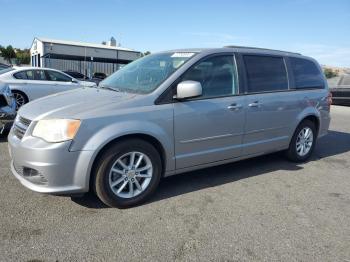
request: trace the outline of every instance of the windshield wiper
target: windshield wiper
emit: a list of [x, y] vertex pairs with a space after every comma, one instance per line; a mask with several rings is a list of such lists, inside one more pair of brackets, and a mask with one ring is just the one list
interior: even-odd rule
[[99, 88], [113, 91], [117, 92], [121, 92], [120, 89], [116, 88], [113, 88], [109, 86], [98, 86]]

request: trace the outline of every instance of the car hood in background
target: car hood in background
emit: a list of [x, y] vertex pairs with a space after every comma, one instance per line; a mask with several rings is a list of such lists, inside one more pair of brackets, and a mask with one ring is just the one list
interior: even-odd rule
[[99, 111], [107, 112], [107, 108], [112, 110], [113, 108], [120, 107], [124, 108], [131, 105], [125, 106], [124, 104], [128, 103], [135, 98], [140, 96], [134, 94], [118, 92], [96, 88], [80, 88], [73, 90], [59, 93], [35, 100], [21, 107], [18, 113], [21, 116], [33, 121], [45, 118], [69, 118], [84, 119], [84, 116], [90, 116]]
[[83, 81], [79, 80], [80, 85], [84, 86], [85, 87], [96, 87], [97, 86], [95, 82], [89, 81]]

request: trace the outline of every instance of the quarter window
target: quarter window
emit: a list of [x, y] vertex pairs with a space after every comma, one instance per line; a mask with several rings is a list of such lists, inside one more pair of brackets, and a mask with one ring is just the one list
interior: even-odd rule
[[247, 77], [247, 82], [248, 93], [254, 93], [274, 91], [287, 90], [288, 88], [288, 81], [286, 69], [283, 57], [266, 56], [254, 55], [244, 55], [243, 57], [245, 65]]
[[55, 71], [48, 70], [47, 72], [48, 76], [48, 79], [51, 81], [70, 82], [71, 80], [71, 78], [65, 75]]
[[227, 55], [223, 56], [217, 56], [208, 58], [204, 60], [195, 65], [186, 72], [181, 79], [181, 81], [191, 80], [200, 82], [202, 86], [203, 93], [201, 98], [206, 98], [224, 96], [232, 95], [238, 93], [238, 89], [236, 71], [233, 55]]
[[292, 57], [294, 58], [290, 58], [290, 60], [295, 81], [295, 85], [297, 89], [310, 88], [324, 88], [324, 82], [323, 77], [321, 72], [315, 64], [315, 63], [309, 60], [300, 58], [296, 58]]

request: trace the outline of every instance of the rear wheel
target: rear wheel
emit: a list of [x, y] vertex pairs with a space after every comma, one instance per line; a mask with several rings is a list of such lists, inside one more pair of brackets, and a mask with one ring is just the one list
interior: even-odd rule
[[119, 142], [114, 145], [104, 152], [98, 161], [95, 171], [95, 179], [94, 188], [97, 195], [104, 203], [111, 207], [126, 208], [143, 203], [156, 189], [159, 183], [161, 177], [162, 167], [160, 156], [156, 149], [149, 143], [145, 141], [136, 139]]
[[26, 95], [23, 92], [15, 90], [16, 91], [12, 91], [13, 94], [16, 101], [16, 110], [17, 110], [22, 106], [27, 103], [28, 103], [28, 99]]
[[315, 124], [309, 120], [305, 120], [300, 123], [295, 132], [293, 136], [286, 154], [289, 160], [296, 162], [303, 162], [309, 159], [314, 149], [316, 142], [316, 129]]

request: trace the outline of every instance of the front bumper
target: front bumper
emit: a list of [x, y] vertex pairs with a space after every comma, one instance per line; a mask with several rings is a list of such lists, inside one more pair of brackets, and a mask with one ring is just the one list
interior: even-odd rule
[[69, 149], [71, 142], [55, 143], [48, 143], [38, 138], [28, 136], [24, 136], [21, 140], [11, 132], [8, 137], [9, 150], [11, 158], [11, 170], [15, 177], [26, 187], [34, 191], [42, 193], [61, 194], [66, 194], [83, 193], [89, 191], [89, 185], [90, 165], [93, 155], [93, 151], [80, 151], [70, 152]]

